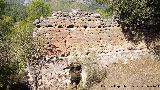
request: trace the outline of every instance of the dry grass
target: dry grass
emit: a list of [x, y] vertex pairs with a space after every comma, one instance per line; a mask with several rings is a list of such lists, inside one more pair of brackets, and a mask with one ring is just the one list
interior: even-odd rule
[[[160, 61], [156, 60], [141, 60], [139, 61], [130, 61], [129, 63], [125, 64], [120, 63], [109, 65], [107, 69], [108, 73], [107, 74], [107, 78], [97, 85], [95, 85], [90, 89], [93, 90], [160, 90]], [[125, 84], [128, 87], [124, 87]], [[154, 84], [157, 87], [153, 87]], [[116, 86], [120, 86], [119, 88]], [[149, 87], [146, 86], [148, 85]], [[115, 84], [115, 88], [114, 86]], [[159, 84], [159, 88], [158, 86]]]

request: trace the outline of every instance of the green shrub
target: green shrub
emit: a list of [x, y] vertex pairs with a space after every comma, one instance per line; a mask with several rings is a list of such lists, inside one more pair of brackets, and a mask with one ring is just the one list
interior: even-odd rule
[[9, 5], [6, 5], [5, 10], [5, 15], [9, 16], [13, 19], [14, 23], [20, 21], [24, 20], [27, 16], [26, 10], [26, 6], [25, 6], [21, 4], [13, 4]]
[[71, 55], [72, 56], [74, 56], [70, 58], [71, 62], [80, 62], [82, 66], [82, 79], [79, 85], [78, 84], [78, 89], [83, 90], [87, 90], [95, 84], [100, 83], [103, 79], [104, 78], [106, 77], [106, 72], [105, 67], [104, 69], [102, 65], [101, 67], [101, 62], [99, 61], [98, 60], [96, 52], [91, 50], [92, 51], [88, 51], [88, 49], [86, 48], [80, 47], [76, 49], [73, 49]]
[[27, 7], [27, 12], [29, 20], [33, 20], [38, 19], [41, 17], [46, 17], [50, 15], [51, 13], [51, 9], [49, 5], [50, 4], [48, 4], [43, 0], [33, 0], [31, 4]]
[[86, 88], [90, 88], [91, 87], [95, 84], [100, 83], [103, 79], [104, 78], [105, 78], [106, 73], [104, 68], [103, 68], [98, 60], [96, 53], [97, 52], [91, 51], [93, 52], [89, 52], [91, 53], [83, 59], [82, 62], [83, 62], [82, 67], [86, 67], [87, 69], [86, 68], [87, 73], [87, 77]]

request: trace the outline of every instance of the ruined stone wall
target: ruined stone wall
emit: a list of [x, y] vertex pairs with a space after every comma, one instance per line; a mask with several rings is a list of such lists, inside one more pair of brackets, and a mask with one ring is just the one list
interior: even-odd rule
[[[88, 12], [76, 11], [72, 11], [74, 12], [56, 12], [52, 14], [52, 17], [49, 17], [41, 22], [42, 23], [37, 24], [37, 28], [38, 27], [35, 33], [41, 33], [45, 38], [46, 44], [55, 46], [60, 49], [61, 54], [65, 54], [66, 55], [71, 49], [72, 48], [77, 46], [84, 46], [88, 47], [89, 46], [107, 48], [107, 44], [114, 45], [120, 45], [123, 43], [124, 37], [120, 37], [124, 35], [119, 31], [120, 29], [119, 24], [115, 21], [111, 22], [113, 21], [106, 22], [105, 20], [101, 19], [99, 14], [96, 14]], [[115, 41], [118, 40], [120, 41]]]
[[[49, 63], [46, 62], [42, 68], [40, 69], [40, 73], [41, 77], [38, 81], [38, 90], [51, 90], [66, 90], [66, 89], [70, 82], [70, 77], [68, 73], [63, 70], [70, 62], [77, 61], [77, 62], [83, 60], [82, 57], [83, 57], [87, 56], [90, 52], [94, 51], [97, 58], [102, 66], [117, 62], [120, 60], [124, 62], [126, 62], [129, 60], [136, 60], [144, 58], [148, 58], [148, 55], [150, 55], [149, 58], [152, 58], [144, 43], [143, 42], [136, 46], [126, 40], [122, 32], [121, 27], [117, 22], [118, 21], [114, 18], [113, 18], [109, 20], [102, 19], [99, 14], [92, 13], [79, 10], [74, 10], [70, 12], [54, 12], [51, 17], [50, 17], [43, 19], [37, 20], [33, 23], [36, 25], [35, 31], [33, 34], [34, 37], [42, 37], [44, 41], [44, 48], [43, 52], [45, 53], [44, 57]], [[43, 67], [45, 66], [49, 67], [47, 68]], [[83, 73], [83, 69], [82, 67], [82, 71]]]

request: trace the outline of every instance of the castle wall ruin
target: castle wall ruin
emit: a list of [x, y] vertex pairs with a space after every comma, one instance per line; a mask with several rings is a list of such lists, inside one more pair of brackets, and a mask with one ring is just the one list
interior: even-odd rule
[[[46, 61], [50, 61], [50, 63], [46, 63], [44, 66], [49, 67], [47, 68], [43, 67], [40, 69], [41, 77], [38, 81], [38, 86], [39, 84], [38, 90], [65, 90], [70, 80], [69, 79], [69, 75], [68, 71], [64, 71], [63, 68], [67, 67], [71, 62], [84, 60], [81, 58], [87, 56], [90, 52], [94, 51], [97, 58], [101, 64], [103, 66], [120, 61], [127, 63], [128, 60], [137, 60], [143, 58], [148, 58], [149, 54], [151, 59], [152, 58], [144, 43], [143, 42], [136, 46], [126, 40], [122, 32], [121, 26], [118, 24], [117, 19], [113, 18], [109, 20], [105, 19], [102, 19], [99, 14], [95, 14], [95, 13], [78, 10], [74, 10], [70, 12], [54, 12], [51, 17], [35, 21], [34, 23], [36, 26], [34, 34], [33, 32], [33, 37], [40, 37], [44, 40], [43, 44], [44, 48], [43, 52], [45, 53], [45, 59]], [[60, 61], [55, 61], [57, 60], [56, 57]], [[83, 72], [83, 67], [82, 70]]]

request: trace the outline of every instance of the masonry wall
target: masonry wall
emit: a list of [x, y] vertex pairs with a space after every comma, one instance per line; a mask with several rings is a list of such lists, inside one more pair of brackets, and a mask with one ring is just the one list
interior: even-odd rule
[[[124, 36], [122, 32], [121, 27], [117, 22], [117, 18], [113, 18], [109, 20], [102, 19], [99, 14], [92, 13], [79, 10], [74, 10], [70, 12], [54, 12], [51, 17], [50, 17], [43, 19], [37, 20], [33, 23], [36, 25], [35, 31], [33, 34], [34, 37], [42, 37], [44, 41], [44, 48], [43, 52], [45, 53], [44, 57], [45, 59], [46, 61], [44, 65], [39, 71], [42, 78], [41, 77], [38, 81], [38, 89], [40, 90], [44, 90], [47, 88], [50, 90], [65, 90], [69, 84], [70, 79], [68, 78], [70, 77], [67, 70], [64, 74], [63, 68], [70, 64], [69, 63], [77, 61], [81, 62], [82, 58], [83, 57], [87, 56], [90, 52], [94, 51], [97, 58], [102, 66], [105, 66], [109, 64], [121, 61], [127, 63], [128, 60], [136, 60], [146, 58], [154, 58], [154, 56], [152, 57], [146, 47], [144, 43], [142, 42], [138, 45], [137, 46], [127, 41]], [[47, 68], [43, 67], [45, 66], [49, 67]], [[62, 60], [60, 61], [55, 61], [57, 60]], [[150, 57], [147, 56], [150, 55]], [[33, 87], [35, 87], [34, 84]]]

